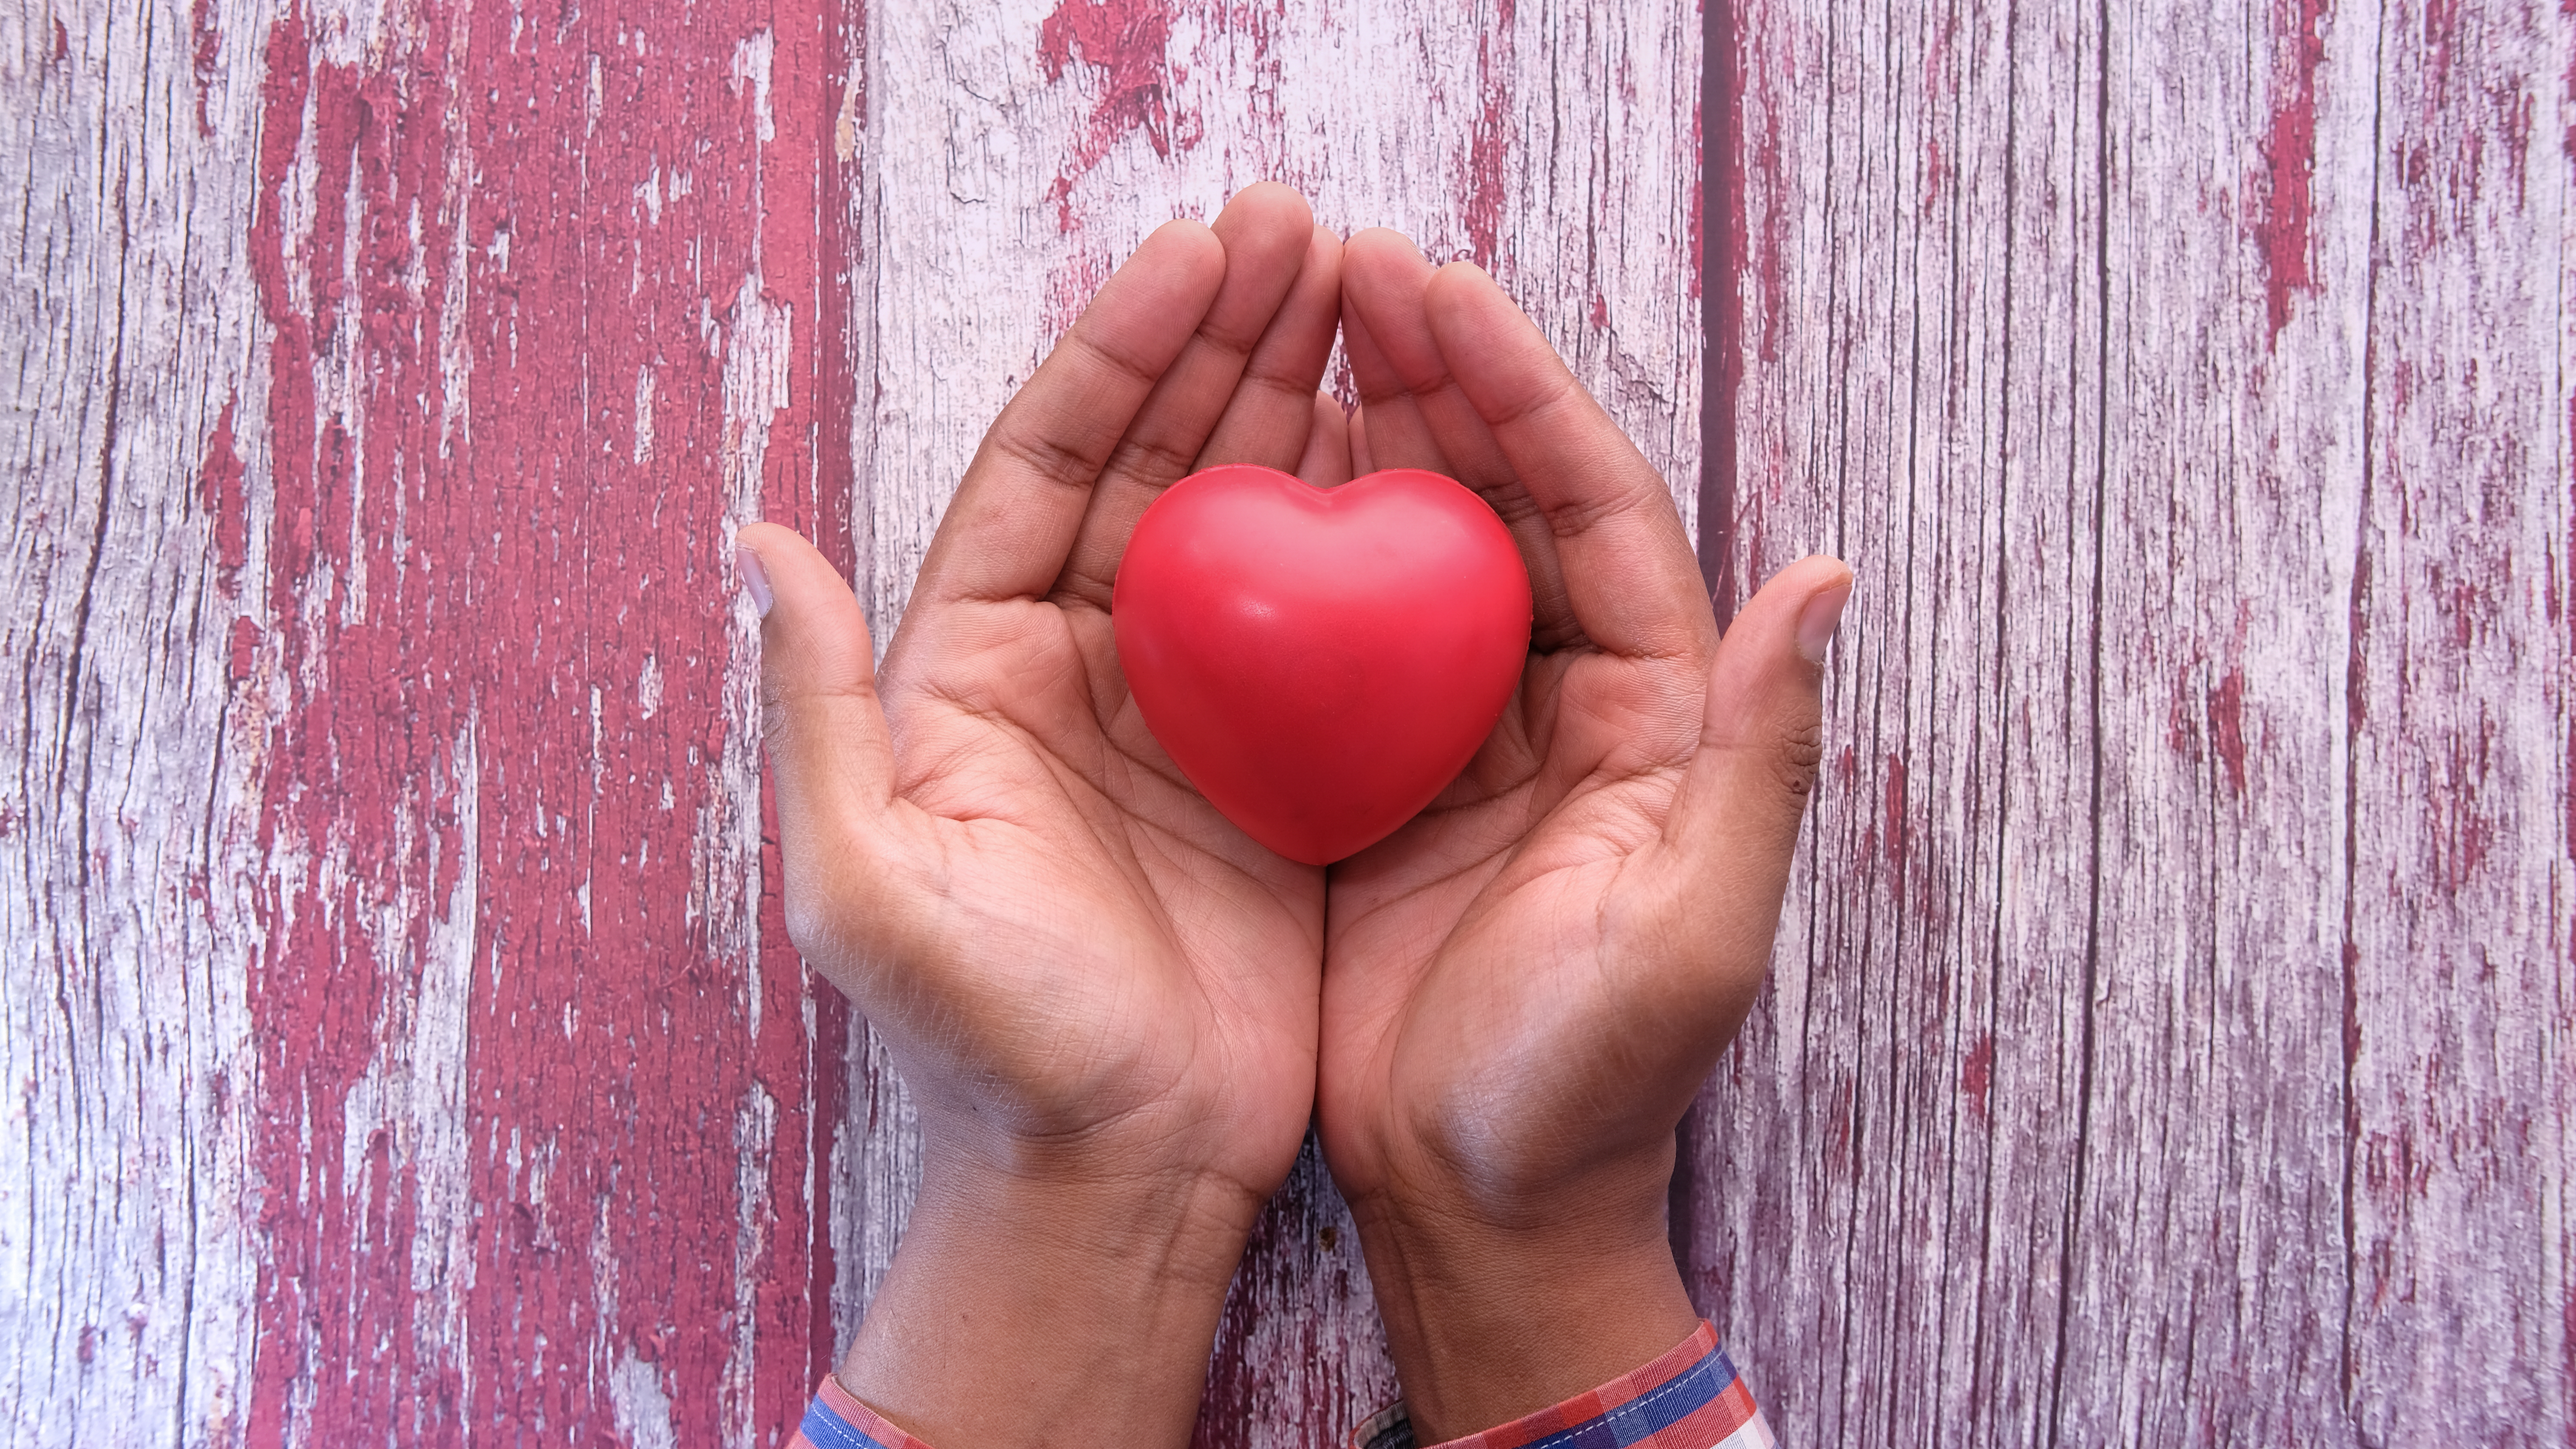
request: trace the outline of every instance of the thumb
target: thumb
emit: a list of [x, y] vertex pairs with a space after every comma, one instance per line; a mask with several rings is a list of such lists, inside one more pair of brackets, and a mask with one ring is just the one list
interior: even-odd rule
[[1683, 864], [1715, 897], [1707, 901], [1730, 947], [1740, 948], [1746, 969], [1758, 973], [1766, 961], [1803, 818], [1822, 753], [1822, 661], [1854, 584], [1850, 567], [1827, 556], [1810, 556], [1781, 571], [1741, 610], [1719, 644], [1705, 696], [1700, 741], [1667, 826], [1667, 839]]
[[893, 750], [875, 683], [871, 642], [860, 604], [832, 566], [805, 538], [766, 522], [747, 525], [736, 534], [737, 560], [747, 587], [762, 611], [762, 728], [774, 778], [790, 936], [817, 963], [838, 958], [828, 922], [850, 922], [854, 903], [838, 897], [882, 874], [859, 866], [892, 800]]

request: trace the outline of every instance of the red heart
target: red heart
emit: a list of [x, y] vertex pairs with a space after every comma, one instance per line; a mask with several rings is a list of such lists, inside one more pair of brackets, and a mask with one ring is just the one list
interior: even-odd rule
[[1386, 836], [1429, 803], [1473, 756], [1507, 703], [1525, 663], [1533, 605], [1528, 576], [1510, 533], [1484, 501], [1448, 477], [1412, 468], [1379, 471], [1327, 492], [1265, 466], [1226, 465], [1197, 472], [1165, 490], [1137, 524], [1114, 583], [1113, 624], [1121, 665], [1147, 726], [1189, 779], [1227, 817], [1276, 853], [1310, 865], [1342, 859]]

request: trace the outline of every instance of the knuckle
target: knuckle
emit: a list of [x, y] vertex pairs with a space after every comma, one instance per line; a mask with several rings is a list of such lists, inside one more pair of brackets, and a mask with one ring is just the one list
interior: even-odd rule
[[1312, 407], [1316, 389], [1307, 385], [1303, 378], [1283, 362], [1257, 357], [1246, 368], [1241, 385], [1271, 395], [1279, 404]]
[[1545, 510], [1551, 532], [1560, 539], [1571, 539], [1611, 523], [1615, 523], [1646, 506], [1650, 500], [1642, 488], [1627, 488], [1606, 493], [1568, 498]]
[[1198, 455], [1195, 448], [1185, 450], [1169, 439], [1150, 435], [1131, 435], [1118, 445], [1107, 465], [1101, 470], [1104, 474], [1121, 473], [1161, 485], [1181, 478], [1194, 469]]
[[1813, 790], [1824, 752], [1824, 740], [1821, 722], [1810, 719], [1781, 721], [1774, 729], [1768, 753], [1771, 774], [1784, 799], [1802, 810]]
[[1060, 488], [1089, 491], [1101, 470], [1101, 460], [1083, 449], [1044, 433], [1026, 434], [1017, 429], [997, 427], [991, 438], [991, 445], [1021, 470]]
[[1091, 329], [1078, 326], [1068, 333], [1068, 341], [1112, 374], [1123, 378], [1132, 384], [1150, 389], [1160, 381], [1162, 371], [1128, 348], [1117, 345], [1093, 333]]
[[764, 747], [774, 752], [780, 747], [788, 733], [791, 717], [784, 688], [774, 671], [764, 671], [759, 690], [759, 715], [760, 733]]
[[1572, 402], [1581, 392], [1581, 386], [1571, 373], [1560, 370], [1560, 374], [1495, 410], [1484, 419], [1489, 427], [1501, 431], [1546, 413], [1552, 412]]

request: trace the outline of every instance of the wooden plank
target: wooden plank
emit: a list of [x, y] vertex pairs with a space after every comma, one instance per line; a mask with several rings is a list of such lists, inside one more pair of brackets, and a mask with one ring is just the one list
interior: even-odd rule
[[1791, 1438], [1840, 1443], [2560, 1442], [2576, 1412], [2568, 1301], [2571, 1017], [2570, 642], [2571, 410], [2566, 376], [2571, 16], [2534, 6], [2045, 9], [1971, 4], [1880, 12], [1746, 0], [1719, 55], [1730, 163], [1714, 223], [1736, 322], [1719, 340], [1732, 517], [1711, 523], [1740, 589], [1810, 547], [1843, 553], [1862, 577], [1830, 678], [1828, 767], [1767, 997], [1702, 1105], [1688, 1241], [1695, 1284]]
[[[1700, 18], [1690, 5], [1402, 5], [1338, 12], [1221, 5], [1204, 0], [1015, 1], [880, 11], [869, 46], [864, 168], [870, 190], [872, 337], [878, 389], [859, 455], [874, 535], [863, 564], [877, 641], [887, 640], [940, 510], [984, 426], [1109, 269], [1153, 226], [1176, 214], [1211, 215], [1230, 191], [1265, 176], [1300, 186], [1328, 226], [1402, 228], [1437, 257], [1476, 256], [1522, 299], [1688, 500], [1695, 493], [1701, 333], [1693, 262]], [[1261, 1225], [1226, 1312], [1198, 1437], [1206, 1444], [1325, 1444], [1395, 1394], [1346, 1213], [1309, 1153]], [[852, 1193], [839, 1203], [839, 1329], [846, 1337], [885, 1263], [914, 1181], [916, 1145], [896, 1081], [872, 1048], [854, 1063]]]
[[2366, 1439], [2565, 1444], [2576, 1430], [2576, 1101], [2576, 584], [2576, 376], [2567, 369], [2576, 202], [2576, 15], [2559, 6], [2390, 4], [2382, 33], [2363, 470], [2352, 508], [2344, 690], [2346, 875], [2342, 917], [2345, 1309], [2339, 1325], [2343, 1402]]
[[[212, 604], [243, 562], [243, 537], [213, 528], [199, 499], [237, 492], [241, 450], [256, 450], [257, 394], [245, 412], [234, 402], [256, 310], [247, 297], [244, 209], [253, 156], [229, 136], [240, 92], [214, 89], [203, 121], [186, 17], [101, 4], [16, 13], [0, 24], [0, 152], [11, 172], [11, 273], [0, 313], [9, 397], [0, 425], [9, 478], [0, 537], [0, 762], [0, 931], [13, 967], [0, 977], [0, 1072], [13, 1106], [0, 1164], [0, 1422], [15, 1443], [176, 1442], [198, 1424], [238, 1422], [255, 1328], [257, 1228], [245, 1205], [256, 1138], [240, 1105], [253, 1043], [244, 989], [258, 932], [234, 916], [260, 853], [248, 830], [251, 762], [218, 746], [231, 693], [231, 619]], [[229, 87], [238, 72], [218, 55], [204, 69], [212, 86]]]
[[850, 24], [808, 4], [629, 5], [545, 13], [461, 1], [405, 7], [200, 0], [193, 6], [60, 5], [6, 25], [11, 157], [25, 166], [7, 334], [20, 359], [7, 436], [32, 483], [10, 502], [4, 757], [15, 763], [0, 913], [38, 966], [8, 978], [6, 1055], [26, 1130], [5, 1135], [13, 1290], [0, 1305], [0, 1417], [23, 1442], [452, 1442], [504, 1433], [586, 1442], [775, 1441], [795, 1420], [830, 1347], [811, 1306], [827, 1187], [813, 1139], [836, 1116], [836, 1010], [816, 1007], [762, 884], [752, 619], [729, 576], [729, 526], [762, 511], [847, 539], [848, 450], [819, 420], [846, 401], [838, 160], [829, 158]]

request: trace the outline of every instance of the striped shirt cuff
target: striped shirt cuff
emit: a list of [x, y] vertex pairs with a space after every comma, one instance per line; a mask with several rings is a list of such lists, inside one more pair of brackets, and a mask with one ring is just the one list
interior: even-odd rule
[[[1433, 1447], [1437, 1449], [1692, 1449], [1771, 1449], [1775, 1441], [1746, 1386], [1717, 1342], [1714, 1327], [1704, 1321], [1688, 1339], [1661, 1357], [1594, 1390], [1515, 1421]], [[1352, 1436], [1352, 1449], [1416, 1449], [1411, 1426], [1400, 1403], [1366, 1420]]]
[[834, 1377], [826, 1375], [797, 1432], [788, 1442], [789, 1449], [930, 1449], [924, 1443], [890, 1422], [843, 1389]]

